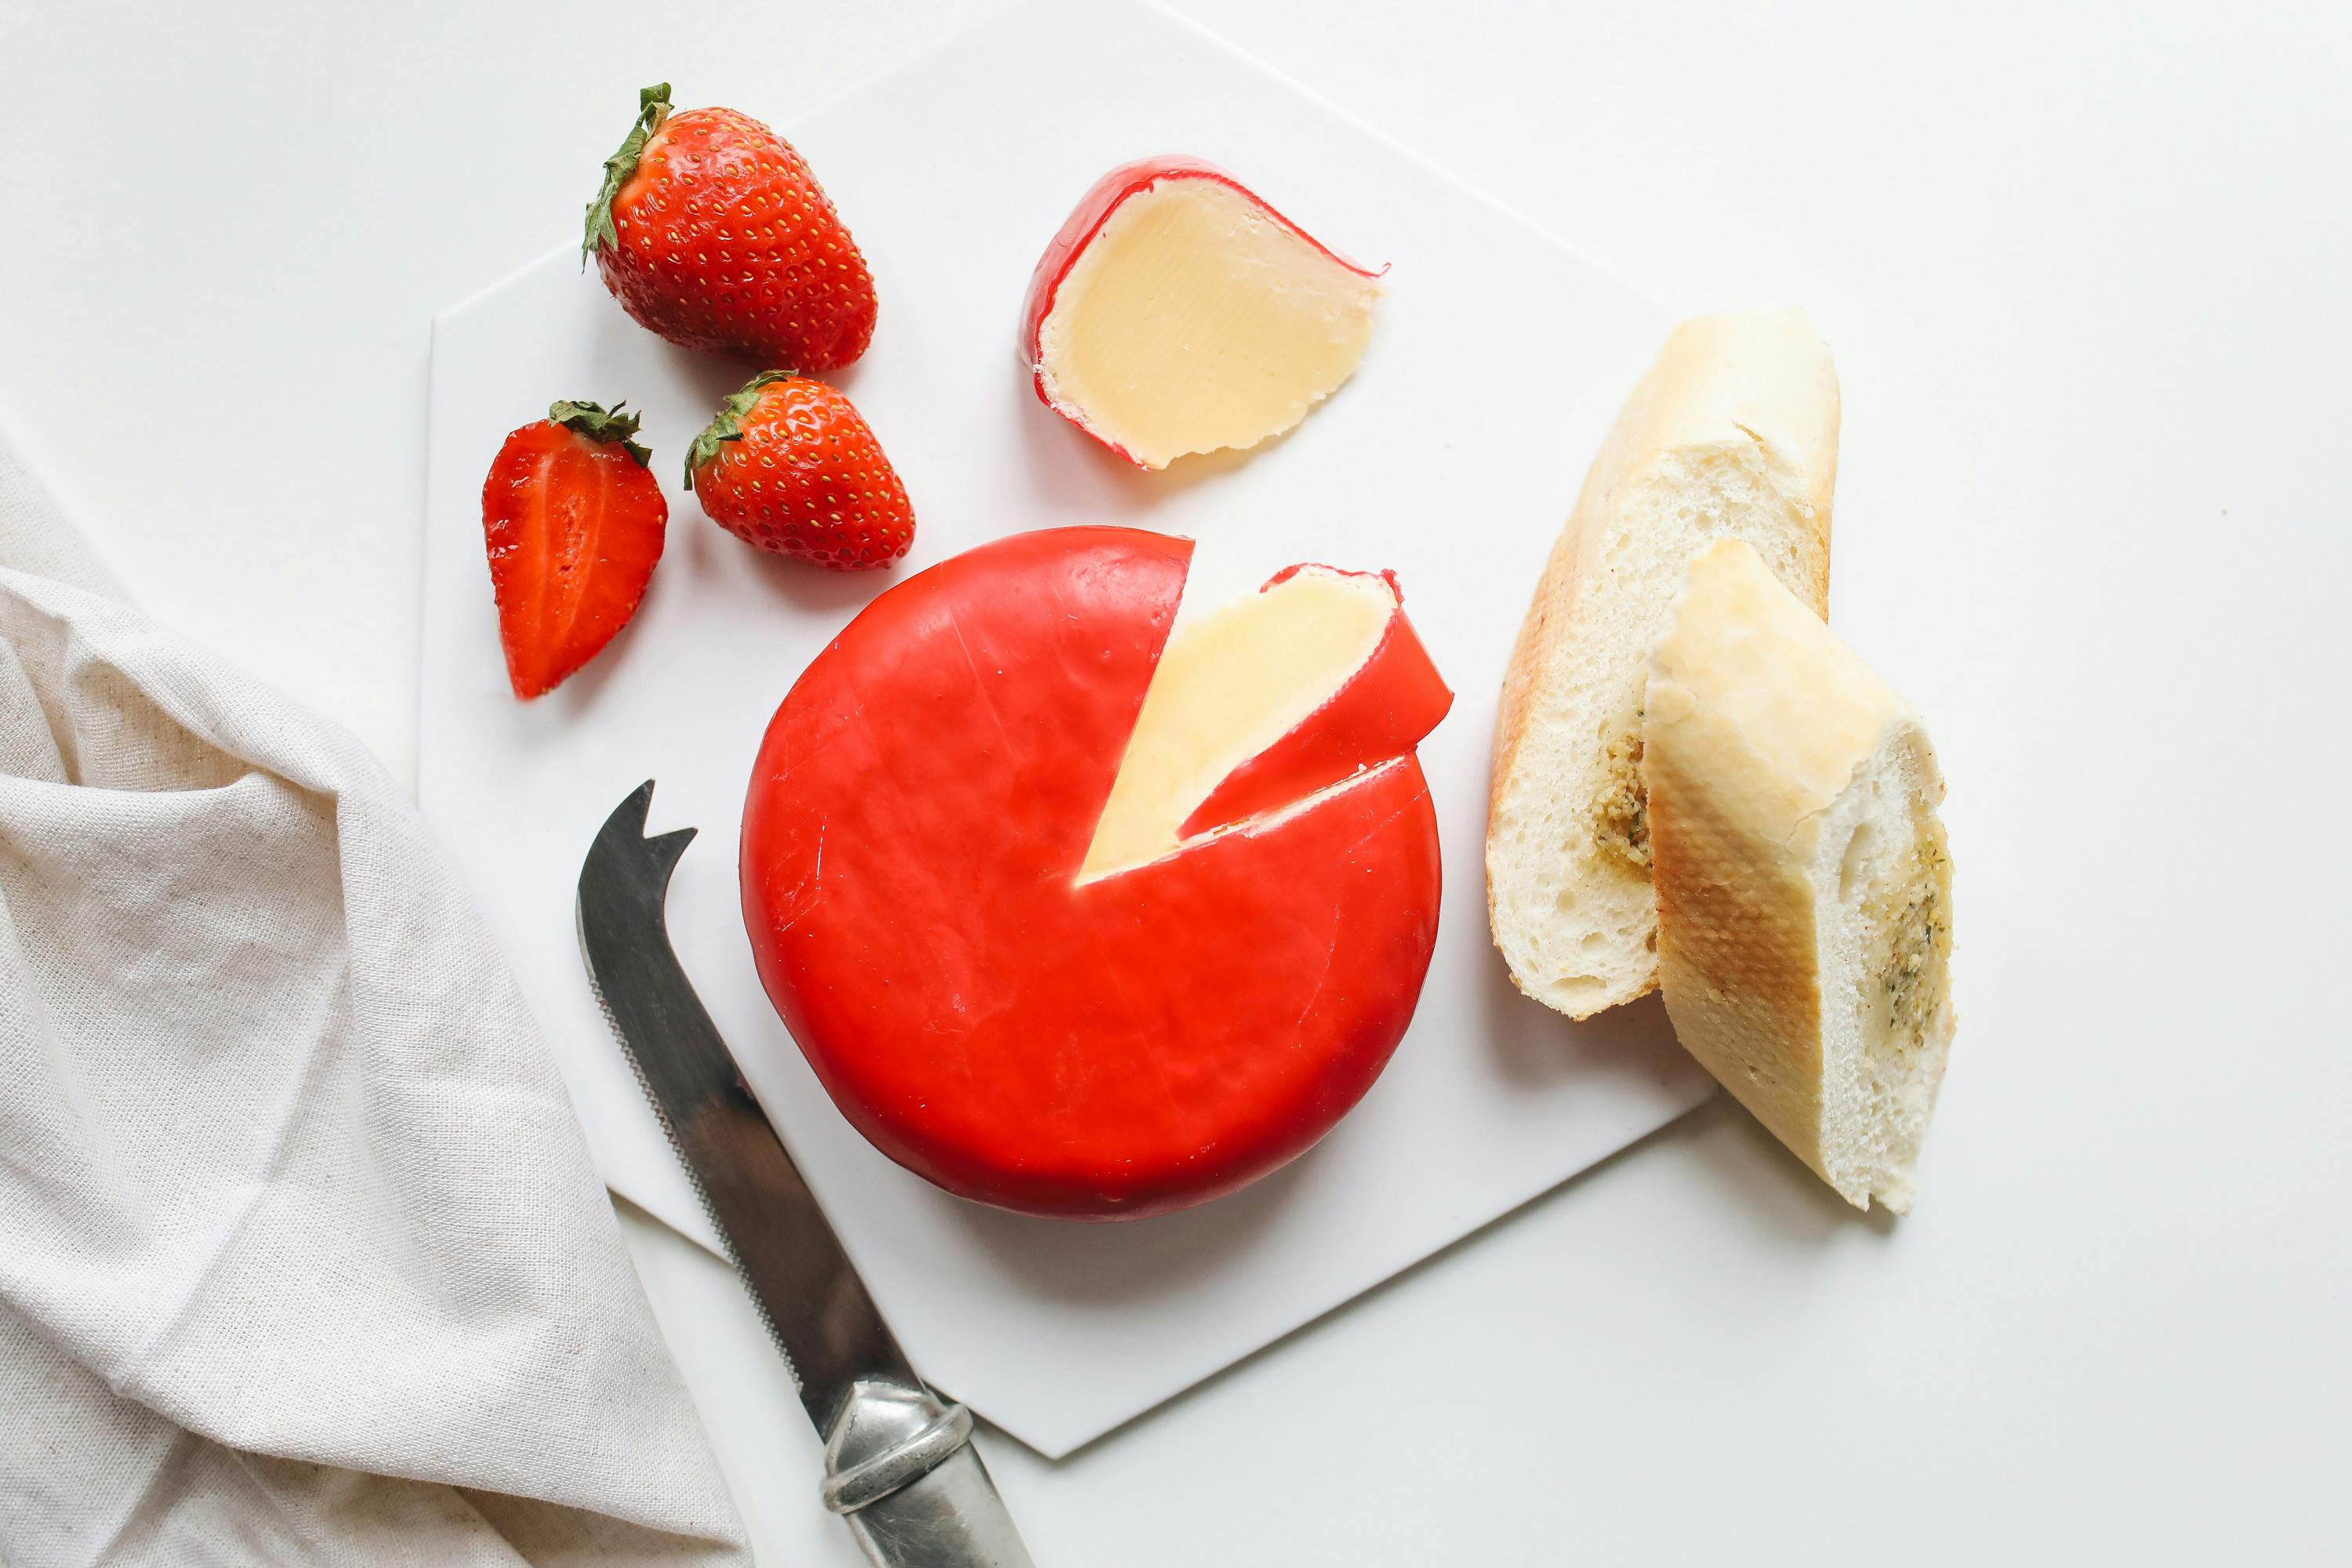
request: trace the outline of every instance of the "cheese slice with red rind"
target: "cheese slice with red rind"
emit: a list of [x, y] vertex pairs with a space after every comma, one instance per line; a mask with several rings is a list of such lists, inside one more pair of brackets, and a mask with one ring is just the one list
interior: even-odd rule
[[[1186, 839], [1286, 806], [1373, 766], [1412, 752], [1447, 714], [1454, 699], [1402, 609], [1402, 597], [1393, 573], [1379, 573], [1394, 605], [1373, 651], [1321, 707], [1265, 751], [1236, 767], [1179, 826], [1179, 837]], [[1333, 569], [1293, 565], [1268, 581], [1268, 590], [1305, 571]]]
[[747, 924], [761, 979], [821, 1082], [844, 1113], [882, 1152], [954, 1194], [1031, 1214], [1106, 1220], [1163, 1213], [1234, 1191], [1307, 1149], [1369, 1089], [1406, 1029], [1433, 946], [1441, 880], [1435, 818], [1418, 763], [1402, 754], [1336, 788], [1132, 868], [1080, 883], [1077, 877], [1168, 638], [1189, 565], [1190, 543], [1138, 531], [1097, 527], [1019, 534], [940, 563], [883, 594], [811, 665], [780, 709], [762, 744], [745, 812], [740, 871]]
[[1292, 427], [1354, 374], [1370, 340], [1381, 273], [1340, 257], [1224, 170], [1195, 157], [1162, 154], [1114, 168], [1087, 191], [1047, 246], [1032, 276], [1023, 311], [1022, 349], [1039, 399], [1094, 439], [1139, 467], [1157, 469], [1187, 454], [1253, 447]]

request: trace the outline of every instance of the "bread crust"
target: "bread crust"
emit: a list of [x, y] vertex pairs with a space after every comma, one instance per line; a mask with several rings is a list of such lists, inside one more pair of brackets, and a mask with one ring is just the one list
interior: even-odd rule
[[[1870, 1120], [1864, 1106], [1843, 1100], [1841, 1073], [1860, 1070], [1860, 1061], [1832, 1060], [1822, 920], [1837, 915], [1848, 826], [1834, 830], [1838, 803], [1871, 777], [1916, 781], [1918, 803], [1933, 810], [1943, 785], [1918, 716], [1838, 637], [1807, 615], [1745, 544], [1724, 540], [1701, 554], [1649, 668], [1644, 749], [1660, 928], [1660, 974], [1678, 1040], [1808, 1166], [1858, 1207], [1878, 1195], [1898, 1213], [1909, 1206], [1909, 1169], [1862, 1169], [1833, 1155], [1827, 1126]], [[1929, 1105], [1951, 1028], [1946, 974], [1940, 962], [1921, 980], [1937, 987], [1933, 1021], [1908, 1071], [1923, 1075]], [[1939, 826], [1927, 823], [1935, 884], [1948, 948], [1949, 868]]]
[[[1661, 942], [1660, 975], [1679, 1041], [1798, 1157], [1827, 1181], [1820, 1143], [1822, 1025], [1815, 911], [1806, 860], [1783, 847], [1769, 847], [1742, 861], [1737, 876], [1710, 875], [1722, 845], [1770, 846], [1731, 819], [1749, 796], [1694, 773], [1696, 757], [1719, 757], [1738, 744], [1737, 736], [1719, 733], [1644, 757], [1653, 820]], [[1675, 721], [1685, 732], [1720, 722], [1696, 711]], [[1748, 983], [1729, 987], [1709, 985], [1706, 975], [1737, 972]]]
[[[1500, 693], [1489, 795], [1490, 827], [1518, 778], [1527, 750], [1538, 730], [1546, 689], [1563, 679], [1581, 604], [1606, 570], [1599, 549], [1617, 509], [1633, 488], [1654, 475], [1679, 451], [1720, 449], [1744, 438], [1756, 444], [1769, 465], [1795, 482], [1810, 534], [1797, 552], [1801, 579], [1790, 586], [1825, 618], [1840, 405], [1835, 372], [1821, 342], [1801, 310], [1695, 317], [1679, 324], [1632, 392], [1599, 450], [1536, 587], [1517, 637]], [[1509, 956], [1490, 837], [1487, 882], [1490, 930]], [[1570, 1016], [1579, 1017], [1646, 994], [1658, 985], [1654, 963], [1633, 988]], [[1513, 980], [1523, 991], [1559, 1007], [1521, 973], [1513, 961]]]

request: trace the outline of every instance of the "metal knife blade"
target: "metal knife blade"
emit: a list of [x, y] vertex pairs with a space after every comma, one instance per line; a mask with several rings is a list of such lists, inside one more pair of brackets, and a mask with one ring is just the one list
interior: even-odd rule
[[803, 1404], [827, 1445], [826, 1505], [846, 1516], [871, 1560], [888, 1568], [1028, 1568], [1030, 1561], [969, 1437], [969, 1414], [938, 1400], [915, 1374], [686, 976], [667, 934], [665, 906], [669, 879], [695, 828], [645, 837], [653, 780], [623, 800], [596, 836], [582, 868], [576, 908], [588, 976], [630, 1062], [794, 1377]]

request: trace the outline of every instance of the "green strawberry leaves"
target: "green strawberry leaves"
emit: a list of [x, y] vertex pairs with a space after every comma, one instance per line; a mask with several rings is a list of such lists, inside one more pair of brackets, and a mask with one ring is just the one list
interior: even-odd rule
[[670, 113], [670, 85], [662, 82], [641, 89], [639, 116], [614, 155], [604, 163], [604, 177], [601, 188], [587, 208], [581, 265], [603, 245], [618, 246], [618, 237], [611, 205], [619, 190], [635, 170], [646, 143]]
[[560, 400], [549, 405], [549, 420], [596, 442], [621, 444], [640, 468], [650, 468], [650, 450], [634, 438], [639, 431], [641, 416], [626, 411], [625, 403], [616, 403], [610, 410], [593, 403]]
[[743, 439], [742, 422], [757, 403], [761, 389], [774, 383], [793, 378], [797, 373], [788, 370], [764, 371], [724, 400], [719, 412], [692, 442], [686, 458], [685, 489], [693, 490], [695, 472], [716, 458], [723, 443]]

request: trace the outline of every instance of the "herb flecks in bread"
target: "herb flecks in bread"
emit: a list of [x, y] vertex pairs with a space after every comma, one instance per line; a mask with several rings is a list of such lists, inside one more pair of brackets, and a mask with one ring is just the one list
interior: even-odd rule
[[1491, 927], [1516, 984], [1528, 994], [1577, 1018], [1641, 996], [1657, 985], [1649, 815], [1641, 772], [1644, 660], [1693, 555], [1720, 537], [1746, 539], [1818, 615], [1825, 609], [1839, 413], [1837, 377], [1826, 349], [1798, 311], [1700, 318], [1681, 324], [1632, 394], [1602, 446], [1533, 595], [1501, 694], [1486, 856]]
[[1631, 722], [1619, 724], [1617, 737], [1610, 742], [1604, 756], [1604, 785], [1595, 804], [1591, 831], [1594, 846], [1605, 854], [1615, 857], [1647, 877], [1651, 863], [1646, 796], [1641, 780], [1640, 714], [1638, 710]]
[[1951, 938], [1939, 882], [1947, 877], [1941, 825], [1930, 816], [1922, 820], [1900, 877], [1886, 879], [1859, 912], [1874, 941], [1864, 973], [1874, 980], [1877, 995], [1870, 1001], [1883, 1015], [1864, 1035], [1884, 1054], [1900, 1062], [1921, 1048], [1932, 1026], [1935, 1000], [1942, 992]]
[[1682, 1044], [1788, 1146], [1852, 1204], [1909, 1210], [1916, 1164], [1952, 1038], [1950, 854], [1937, 811], [1944, 782], [1919, 718], [1743, 543], [1725, 540], [1700, 554], [1649, 663], [1644, 756], [1665, 1005]]

